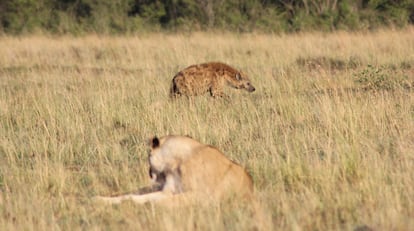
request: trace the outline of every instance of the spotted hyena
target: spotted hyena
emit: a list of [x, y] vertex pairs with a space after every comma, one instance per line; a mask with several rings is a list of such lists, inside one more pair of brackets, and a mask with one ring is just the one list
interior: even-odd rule
[[170, 92], [170, 96], [173, 98], [183, 95], [188, 96], [197, 96], [209, 92], [212, 97], [224, 97], [226, 96], [223, 91], [225, 85], [238, 89], [244, 89], [250, 92], [256, 91], [254, 87], [251, 83], [247, 75], [226, 64], [218, 62], [208, 62], [210, 63], [199, 64], [190, 66], [182, 70], [175, 75], [172, 81], [172, 84]]

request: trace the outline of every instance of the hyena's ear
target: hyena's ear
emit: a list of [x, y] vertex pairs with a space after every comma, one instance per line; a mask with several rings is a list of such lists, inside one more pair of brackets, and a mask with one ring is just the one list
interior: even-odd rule
[[241, 76], [240, 73], [236, 73], [236, 78], [239, 82], [241, 80]]
[[156, 136], [154, 136], [154, 137], [150, 139], [149, 144], [150, 145], [152, 149], [154, 149], [158, 147], [159, 147], [160, 143], [159, 138]]

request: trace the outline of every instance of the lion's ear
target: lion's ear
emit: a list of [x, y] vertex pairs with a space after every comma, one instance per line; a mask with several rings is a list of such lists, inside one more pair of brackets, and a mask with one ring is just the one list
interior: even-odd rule
[[154, 136], [150, 141], [150, 145], [152, 149], [154, 149], [158, 147], [159, 147], [160, 143], [159, 138], [156, 136]]

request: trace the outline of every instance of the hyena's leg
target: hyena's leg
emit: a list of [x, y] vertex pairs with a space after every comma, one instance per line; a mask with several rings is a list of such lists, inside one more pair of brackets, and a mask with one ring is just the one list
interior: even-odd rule
[[183, 75], [179, 73], [173, 78], [172, 83], [170, 90], [170, 98], [173, 99], [177, 98], [185, 94], [185, 83]]
[[229, 98], [223, 91], [221, 88], [212, 88], [214, 87], [210, 88], [210, 95], [215, 98]]
[[219, 81], [215, 82], [213, 82], [209, 90], [210, 91], [210, 95], [215, 98], [230, 98], [224, 93], [223, 88], [223, 83]]
[[174, 84], [171, 88], [170, 93], [169, 95], [170, 99], [174, 99], [178, 98], [182, 95], [181, 92], [180, 93]]

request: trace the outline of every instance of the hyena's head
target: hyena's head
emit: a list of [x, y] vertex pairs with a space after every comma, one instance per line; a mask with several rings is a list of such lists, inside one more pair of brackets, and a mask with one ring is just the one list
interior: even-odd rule
[[249, 92], [254, 92], [255, 90], [255, 88], [251, 83], [247, 75], [242, 72], [238, 72], [233, 76], [231, 76], [228, 82], [230, 86], [231, 86], [237, 89], [244, 89], [248, 91]]

